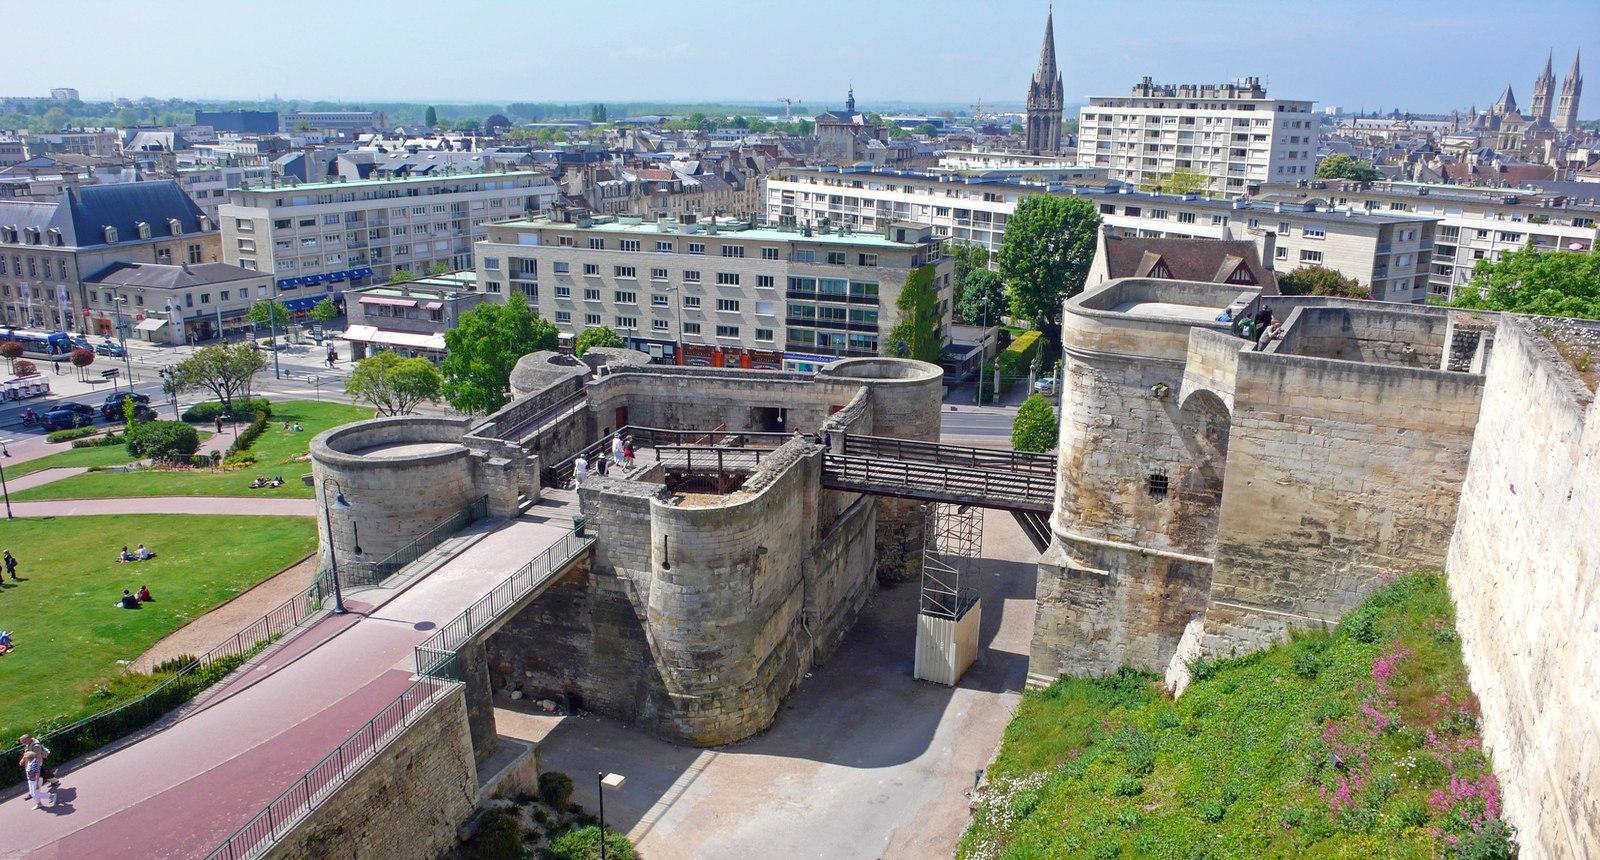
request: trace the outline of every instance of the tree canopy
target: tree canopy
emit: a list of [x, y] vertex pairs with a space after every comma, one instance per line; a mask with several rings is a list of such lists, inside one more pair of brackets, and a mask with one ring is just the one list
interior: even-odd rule
[[443, 395], [454, 408], [462, 412], [493, 412], [507, 403], [510, 373], [519, 358], [531, 352], [554, 349], [558, 340], [557, 329], [529, 308], [521, 293], [512, 293], [505, 304], [484, 303], [461, 315], [455, 328], [444, 333], [448, 354], [440, 366], [444, 376]]
[[357, 362], [346, 384], [346, 393], [373, 405], [379, 415], [391, 416], [409, 414], [423, 401], [436, 402], [440, 396], [443, 378], [438, 369], [427, 359], [417, 357], [405, 358], [390, 350], [383, 350]]
[[1360, 181], [1376, 181], [1383, 178], [1383, 174], [1369, 162], [1356, 159], [1349, 155], [1341, 153], [1336, 153], [1325, 158], [1316, 166], [1315, 177], [1327, 179], [1344, 179]]
[[943, 322], [933, 265], [924, 265], [910, 272], [897, 300], [898, 320], [889, 335], [888, 354], [938, 364], [943, 344]]
[[1171, 172], [1163, 175], [1153, 182], [1145, 183], [1141, 190], [1178, 194], [1202, 193], [1210, 190], [1212, 182], [1210, 177], [1188, 168], [1176, 168]]
[[947, 248], [947, 252], [954, 262], [954, 294], [956, 305], [960, 306], [962, 298], [968, 287], [971, 272], [988, 268], [989, 254], [985, 246], [964, 242], [951, 242]]
[[1353, 278], [1345, 277], [1335, 270], [1319, 266], [1310, 266], [1277, 275], [1277, 281], [1280, 292], [1285, 295], [1311, 295], [1365, 299], [1370, 297], [1370, 291]]
[[439, 124], [438, 114], [436, 108], [432, 106], [428, 106], [425, 111], [424, 116], [424, 125], [430, 128], [437, 127]]
[[1561, 251], [1540, 253], [1529, 246], [1505, 255], [1500, 261], [1480, 261], [1475, 268], [1470, 283], [1456, 288], [1454, 307], [1592, 319], [1600, 319], [1600, 255], [1593, 251], [1583, 252]]
[[1001, 315], [1007, 311], [1004, 283], [998, 273], [982, 268], [969, 274], [966, 288], [962, 294], [958, 308], [962, 318], [966, 323], [974, 325], [999, 325]]
[[1038, 393], [1029, 396], [1019, 408], [1014, 419], [1012, 431], [1012, 447], [1017, 450], [1035, 452], [1049, 451], [1057, 445], [1058, 423], [1053, 407], [1047, 398]]
[[326, 323], [338, 317], [339, 311], [337, 304], [330, 298], [324, 298], [311, 308], [309, 316], [312, 320], [319, 323]]
[[274, 299], [263, 299], [252, 305], [247, 316], [250, 321], [259, 325], [267, 325], [271, 324], [284, 325], [292, 318], [292, 313], [284, 304]]
[[209, 390], [223, 406], [225, 411], [232, 412], [234, 399], [249, 400], [254, 376], [265, 366], [266, 358], [246, 343], [207, 346], [196, 350], [194, 354], [172, 366], [167, 383], [168, 388], [180, 393], [189, 390]]
[[1059, 340], [1063, 300], [1082, 292], [1094, 255], [1100, 218], [1091, 202], [1085, 198], [1033, 195], [1023, 199], [1008, 222], [998, 260], [1000, 274], [1005, 282], [1012, 314], [1032, 321], [1053, 341]]
[[624, 347], [625, 343], [622, 337], [609, 327], [601, 326], [586, 328], [576, 337], [574, 344], [574, 354], [580, 357], [592, 347]]

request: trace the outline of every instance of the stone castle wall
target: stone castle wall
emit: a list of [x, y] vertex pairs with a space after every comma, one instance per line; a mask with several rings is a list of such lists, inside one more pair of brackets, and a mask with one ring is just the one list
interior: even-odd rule
[[1481, 704], [1485, 740], [1504, 794], [1507, 819], [1516, 826], [1524, 857], [1600, 857], [1600, 657], [1600, 404], [1556, 351], [1525, 319], [1501, 319], [1487, 373], [1487, 388], [1446, 566], [1471, 684]]

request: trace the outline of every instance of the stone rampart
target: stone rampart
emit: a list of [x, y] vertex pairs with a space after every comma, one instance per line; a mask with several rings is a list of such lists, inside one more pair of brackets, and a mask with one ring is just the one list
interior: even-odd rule
[[1487, 388], [1446, 566], [1471, 685], [1481, 704], [1485, 742], [1504, 793], [1506, 817], [1516, 826], [1524, 857], [1586, 858], [1600, 856], [1600, 657], [1600, 455], [1600, 403], [1529, 319], [1501, 318], [1487, 372]]

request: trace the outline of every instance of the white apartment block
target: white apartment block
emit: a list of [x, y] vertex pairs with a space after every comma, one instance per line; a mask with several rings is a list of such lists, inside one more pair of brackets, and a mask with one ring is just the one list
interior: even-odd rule
[[1453, 300], [1457, 288], [1471, 280], [1473, 270], [1479, 261], [1497, 261], [1509, 252], [1528, 246], [1541, 250], [1592, 251], [1600, 237], [1600, 204], [1591, 197], [1581, 201], [1532, 189], [1470, 187], [1399, 182], [1363, 183], [1316, 180], [1304, 186], [1263, 186], [1260, 190], [1266, 199], [1317, 199], [1338, 207], [1354, 207], [1364, 211], [1410, 213], [1439, 218], [1429, 276], [1430, 295]]
[[298, 311], [345, 287], [386, 280], [394, 271], [405, 270], [420, 274], [439, 263], [453, 271], [473, 268], [473, 243], [485, 237], [485, 222], [545, 211], [556, 197], [556, 187], [547, 176], [534, 172], [497, 172], [376, 180], [251, 186], [230, 192], [230, 201], [218, 207], [224, 262], [274, 274], [286, 305]]
[[1120, 182], [1106, 186], [1026, 183], [1013, 179], [997, 181], [860, 168], [780, 168], [766, 176], [767, 219], [777, 224], [817, 227], [823, 224], [870, 233], [897, 219], [930, 223], [936, 236], [998, 250], [1003, 240], [1005, 224], [1023, 197], [1046, 193], [1084, 197], [1094, 203], [1103, 221], [1128, 236], [1254, 239], [1262, 248], [1263, 261], [1281, 273], [1305, 266], [1329, 267], [1371, 289], [1374, 298], [1402, 302], [1424, 302], [1437, 217], [1419, 213], [1340, 208], [1297, 202], [1285, 204], [1139, 192]]
[[213, 221], [217, 221], [219, 205], [227, 201], [229, 191], [252, 185], [268, 184], [273, 177], [272, 168], [266, 165], [251, 166], [200, 166], [189, 168], [181, 168], [176, 171], [176, 178], [180, 186]]
[[1258, 78], [1245, 78], [1242, 83], [1161, 85], [1146, 77], [1126, 96], [1091, 97], [1089, 104], [1080, 109], [1078, 162], [1108, 168], [1111, 176], [1145, 188], [1181, 167], [1208, 177], [1211, 191], [1240, 195], [1251, 182], [1294, 181], [1314, 175], [1318, 128], [1311, 101], [1269, 99]]
[[537, 217], [490, 225], [488, 239], [478, 244], [478, 284], [492, 295], [518, 291], [568, 338], [589, 327], [610, 326], [633, 347], [675, 364], [809, 370], [838, 357], [894, 354], [888, 333], [898, 321], [897, 300], [912, 270], [932, 265], [947, 343], [950, 322], [952, 263], [926, 225], [892, 224], [877, 232], [830, 232], [750, 226], [745, 223], [602, 216], [570, 224]]

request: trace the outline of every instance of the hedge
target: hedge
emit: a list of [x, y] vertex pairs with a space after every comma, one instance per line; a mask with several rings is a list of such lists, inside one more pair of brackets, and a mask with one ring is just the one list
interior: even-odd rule
[[53, 431], [46, 435], [47, 442], [56, 443], [80, 439], [98, 433], [98, 429], [91, 426], [80, 427]]
[[229, 456], [246, 451], [260, 435], [265, 432], [269, 418], [269, 412], [265, 411], [254, 412], [254, 417], [247, 428], [240, 433], [228, 450]]
[[146, 421], [133, 424], [126, 435], [129, 453], [136, 457], [145, 457], [172, 462], [186, 462], [193, 456], [199, 445], [198, 431], [190, 425], [175, 421]]
[[76, 439], [72, 441], [71, 447], [75, 449], [111, 446], [123, 444], [126, 436], [111, 432], [102, 436]]
[[[189, 422], [211, 422], [225, 411], [220, 401], [205, 401], [191, 406], [181, 414], [181, 420]], [[234, 402], [235, 412], [250, 412], [270, 418], [272, 412], [270, 404], [265, 398], [254, 398]]]
[[1042, 333], [1036, 330], [1030, 330], [1016, 337], [1009, 346], [1000, 353], [998, 359], [1002, 378], [1013, 379], [1025, 376], [1029, 368], [1037, 356], [1042, 345]]

